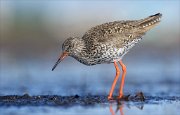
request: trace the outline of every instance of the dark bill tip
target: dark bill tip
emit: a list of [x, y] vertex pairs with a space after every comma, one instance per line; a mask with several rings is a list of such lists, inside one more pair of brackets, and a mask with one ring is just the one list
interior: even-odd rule
[[53, 67], [52, 70], [53, 71], [61, 61], [60, 57]]

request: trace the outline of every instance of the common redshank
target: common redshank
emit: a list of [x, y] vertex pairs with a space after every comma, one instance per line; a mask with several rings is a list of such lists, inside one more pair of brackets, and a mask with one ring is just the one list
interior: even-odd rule
[[119, 91], [118, 99], [121, 99], [123, 96], [123, 91], [124, 83], [126, 72], [126, 66], [123, 64], [122, 59], [125, 54], [137, 43], [141, 40], [143, 35], [149, 30], [159, 23], [162, 16], [162, 14], [158, 13], [157, 13], [146, 18], [138, 20], [118, 21], [111, 22], [98, 25], [92, 28], [85, 33], [82, 38], [76, 37], [70, 37], [63, 42], [62, 49], [63, 53], [60, 56], [58, 60], [53, 67], [52, 72], [56, 67], [65, 57], [70, 56], [82, 63], [89, 66], [98, 64], [107, 63], [114, 63], [114, 64], [116, 71], [116, 75], [113, 82], [108, 96], [108, 100], [114, 99], [112, 97], [112, 96], [116, 84], [120, 74], [120, 70], [118, 66], [118, 61], [122, 69], [122, 76]]

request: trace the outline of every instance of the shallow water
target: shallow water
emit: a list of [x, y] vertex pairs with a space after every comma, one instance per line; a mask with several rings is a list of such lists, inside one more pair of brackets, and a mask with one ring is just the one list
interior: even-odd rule
[[152, 115], [178, 115], [180, 111], [179, 109], [180, 107], [180, 101], [176, 101], [162, 100], [163, 101], [159, 101], [152, 103], [145, 103], [141, 102], [136, 103], [130, 102], [122, 102], [122, 104], [117, 105], [117, 103], [116, 102], [112, 103], [108, 103], [98, 104], [91, 106], [74, 106], [70, 107], [52, 106], [26, 106], [18, 107], [14, 106], [6, 107], [1, 107], [0, 110], [2, 115], [25, 115], [23, 114], [29, 115], [33, 114], [42, 115], [51, 115], [55, 114], [62, 115], [72, 115], [70, 114], [77, 115], [90, 115], [94, 114], [99, 115], [133, 115], [147, 115], [145, 114]]
[[[176, 94], [172, 94], [168, 95], [165, 93], [153, 94], [157, 96], [151, 96], [146, 93], [144, 94], [145, 98], [145, 101], [139, 100], [132, 100], [135, 96], [135, 94], [131, 94], [132, 98], [128, 101], [115, 101], [117, 100], [108, 101], [106, 95], [96, 96], [92, 95], [82, 96], [77, 95], [71, 96], [45, 95], [31, 96], [27, 94], [21, 96], [13, 95], [8, 96], [10, 97], [5, 96], [1, 96], [0, 99], [0, 111], [2, 115], [22, 115], [26, 114], [29, 115], [33, 114], [42, 115], [52, 115], [56, 114], [61, 115], [93, 115], [91, 114], [100, 115], [147, 115], [145, 114], [152, 115], [179, 115], [180, 109], [180, 96]], [[177, 95], [175, 96], [172, 95]]]
[[[25, 115], [23, 114], [29, 115], [33, 114], [40, 115], [52, 115], [56, 114], [61, 115], [93, 115], [91, 114], [100, 115], [147, 115], [145, 114], [152, 115], [179, 115], [180, 111], [180, 90], [178, 78], [176, 81], [166, 80], [161, 81], [152, 83], [152, 82], [138, 82], [139, 81], [133, 82], [126, 82], [124, 90], [126, 95], [129, 94], [134, 94], [135, 92], [142, 91], [146, 98], [145, 102], [138, 101], [136, 102], [132, 101], [117, 103], [116, 101], [112, 102], [109, 102], [106, 100], [103, 102], [98, 102], [94, 104], [90, 104], [84, 105], [80, 104], [70, 105], [53, 105], [45, 103], [46, 104], [42, 104], [37, 101], [34, 101], [40, 104], [39, 105], [27, 104], [31, 101], [28, 101], [21, 106], [13, 105], [3, 106], [5, 105], [0, 104], [0, 113], [3, 115]], [[39, 95], [39, 94], [44, 95], [68, 95], [70, 96], [76, 94], [83, 96], [82, 94], [89, 94], [91, 91], [93, 96], [95, 94], [100, 95], [104, 95], [104, 100], [108, 94], [108, 90], [110, 86], [110, 84], [105, 85], [97, 84], [96, 85], [90, 84], [88, 86], [81, 84], [77, 85], [67, 84], [62, 91], [62, 89], [60, 86], [65, 84], [58, 84], [56, 81], [54, 84], [50, 83], [44, 83], [37, 85], [38, 83], [34, 82], [34, 84], [32, 85], [27, 84], [26, 87], [22, 87], [22, 85], [17, 85], [14, 88], [13, 85], [6, 85], [6, 88], [1, 86], [2, 95], [0, 96], [7, 95], [22, 95], [26, 90], [30, 96]], [[117, 95], [118, 89], [118, 85], [115, 90], [114, 95]], [[71, 88], [74, 87], [74, 89]]]

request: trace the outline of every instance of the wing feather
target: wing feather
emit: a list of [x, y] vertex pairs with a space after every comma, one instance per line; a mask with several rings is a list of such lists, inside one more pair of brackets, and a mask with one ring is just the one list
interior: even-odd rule
[[101, 25], [96, 26], [92, 28], [88, 31], [86, 32], [82, 38], [85, 42], [87, 48], [91, 49], [95, 44], [104, 43], [104, 44], [108, 43], [112, 43], [118, 48], [122, 47], [124, 43], [129, 42], [127, 41], [135, 39], [141, 37], [145, 34], [141, 32], [140, 31], [136, 25], [138, 24], [138, 21], [136, 20], [134, 21], [117, 21], [113, 22], [105, 23]]

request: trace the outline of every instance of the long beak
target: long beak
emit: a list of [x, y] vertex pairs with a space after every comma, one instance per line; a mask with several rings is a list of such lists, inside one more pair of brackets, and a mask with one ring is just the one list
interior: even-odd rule
[[67, 52], [63, 52], [60, 57], [55, 64], [52, 69], [52, 72], [56, 67], [64, 58], [68, 56], [68, 53]]

